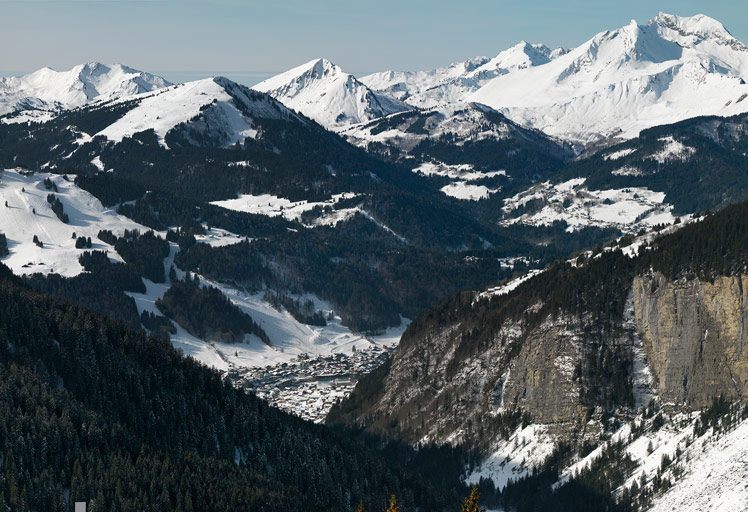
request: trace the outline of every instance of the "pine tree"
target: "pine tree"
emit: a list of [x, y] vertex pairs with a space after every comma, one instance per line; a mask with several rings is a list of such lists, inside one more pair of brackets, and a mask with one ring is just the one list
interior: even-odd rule
[[385, 512], [400, 512], [400, 511], [395, 494], [390, 494], [389, 504]]
[[461, 509], [461, 512], [482, 512], [482, 510], [479, 506], [479, 494], [477, 486], [473, 485], [470, 490], [470, 493], [466, 499], [463, 502]]

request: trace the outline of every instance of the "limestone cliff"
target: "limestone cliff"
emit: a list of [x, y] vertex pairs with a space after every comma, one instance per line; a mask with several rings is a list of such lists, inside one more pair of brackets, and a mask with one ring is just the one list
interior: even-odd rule
[[648, 273], [633, 280], [633, 294], [636, 324], [644, 343], [657, 387], [663, 402], [697, 408], [708, 406], [713, 399], [721, 394], [728, 398], [742, 398], [748, 394], [748, 349], [746, 345], [746, 321], [748, 317], [747, 276], [720, 276], [711, 281], [696, 279], [667, 280], [661, 273]]

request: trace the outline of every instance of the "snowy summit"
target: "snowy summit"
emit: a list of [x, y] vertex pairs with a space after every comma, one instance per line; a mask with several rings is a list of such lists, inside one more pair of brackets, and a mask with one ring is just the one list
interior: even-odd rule
[[517, 122], [583, 145], [614, 137], [629, 138], [636, 136], [642, 129], [703, 115], [730, 115], [748, 111], [748, 87], [744, 81], [748, 69], [748, 47], [734, 38], [719, 22], [706, 16], [680, 17], [667, 14], [660, 14], [647, 23], [639, 25], [636, 21], [616, 30], [601, 32], [575, 49], [543, 65], [522, 69], [493, 79], [468, 98], [472, 101], [484, 103], [501, 111]]
[[80, 107], [91, 102], [121, 98], [155, 90], [172, 85], [167, 81], [160, 77], [119, 64], [105, 64], [93, 62], [76, 66], [69, 70], [59, 71], [46, 67], [29, 74], [16, 77], [0, 78], [0, 115], [25, 110], [56, 110]]
[[343, 71], [340, 67], [325, 59], [316, 59], [254, 85], [253, 89], [269, 94], [291, 108], [307, 116], [329, 129], [339, 129], [350, 125], [369, 121], [392, 113], [404, 111], [411, 108], [399, 101], [373, 91], [353, 76]]

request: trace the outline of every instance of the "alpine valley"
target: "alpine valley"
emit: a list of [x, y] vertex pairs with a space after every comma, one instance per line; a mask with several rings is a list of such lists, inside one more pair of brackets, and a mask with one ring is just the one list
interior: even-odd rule
[[0, 504], [13, 511], [71, 511], [83, 499], [91, 510], [362, 511], [466, 511], [547, 511], [748, 510], [748, 48], [712, 17], [659, 14], [651, 20], [601, 32], [572, 50], [522, 41], [492, 57], [478, 57], [426, 71], [384, 71], [357, 78], [321, 57], [249, 87], [219, 76], [179, 84], [120, 64], [87, 63], [62, 72], [48, 69], [0, 80]]

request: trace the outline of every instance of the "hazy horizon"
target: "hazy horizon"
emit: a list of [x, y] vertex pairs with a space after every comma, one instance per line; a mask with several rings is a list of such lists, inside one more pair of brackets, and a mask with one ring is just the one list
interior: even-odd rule
[[480, 55], [491, 56], [521, 40], [542, 43], [550, 47], [575, 47], [602, 30], [618, 28], [635, 19], [641, 24], [661, 11], [686, 16], [702, 13], [721, 21], [736, 38], [748, 42], [748, 21], [744, 0], [713, 0], [706, 10], [693, 0], [667, 0], [654, 3], [646, 0], [615, 1], [569, 0], [563, 3], [541, 0], [533, 2], [476, 0], [464, 2], [412, 0], [406, 3], [382, 0], [375, 5], [329, 0], [311, 3], [294, 0], [272, 2], [220, 0], [211, 3], [168, 0], [104, 1], [90, 0], [28, 1], [6, 0], [2, 2], [6, 20], [12, 20], [0, 35], [0, 42], [6, 50], [0, 62], [0, 74], [7, 76], [24, 74], [46, 66], [62, 70], [87, 61], [118, 62], [180, 82], [219, 74], [249, 85], [317, 57], [327, 57], [355, 76], [388, 69], [403, 70], [430, 69]]

